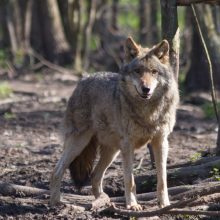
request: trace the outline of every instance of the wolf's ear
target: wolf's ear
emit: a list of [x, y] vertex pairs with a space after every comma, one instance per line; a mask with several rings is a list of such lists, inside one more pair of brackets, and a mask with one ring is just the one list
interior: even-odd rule
[[169, 62], [169, 44], [167, 40], [164, 40], [158, 44], [157, 45], [153, 47], [152, 51], [155, 56], [157, 56], [160, 61], [165, 64]]
[[138, 56], [140, 49], [140, 48], [135, 42], [132, 38], [133, 37], [128, 37], [125, 42], [124, 51], [125, 49], [125, 61], [128, 62], [129, 62], [134, 58]]

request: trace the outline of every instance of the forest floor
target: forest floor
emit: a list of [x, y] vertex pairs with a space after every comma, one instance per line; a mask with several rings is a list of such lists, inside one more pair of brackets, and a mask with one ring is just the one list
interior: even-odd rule
[[[60, 126], [68, 98], [71, 94], [77, 82], [77, 78], [71, 75], [51, 74], [48, 73], [45, 77], [41, 74], [31, 74], [7, 81], [13, 90], [13, 94], [8, 98], [0, 100], [0, 171], [1, 181], [26, 186], [30, 186], [45, 189], [49, 189], [49, 179], [52, 171], [62, 151], [62, 139], [60, 135]], [[174, 131], [170, 137], [170, 147], [168, 161], [168, 169], [175, 166], [194, 161], [203, 157], [208, 157], [213, 151], [216, 144], [217, 128], [217, 124], [215, 120], [206, 118], [201, 106], [193, 105], [192, 99], [182, 100], [177, 113], [177, 122]], [[104, 215], [87, 210], [82, 213], [75, 213], [67, 206], [60, 206], [56, 208], [50, 208], [48, 204], [48, 196], [37, 196], [33, 197], [17, 196], [10, 196], [0, 195], [0, 219], [121, 219], [121, 217], [116, 215]], [[120, 155], [107, 171], [104, 183], [106, 192], [111, 196], [123, 196], [123, 186], [121, 160]], [[151, 167], [148, 148], [144, 147], [135, 153], [135, 176], [151, 173], [156, 171]], [[77, 193], [74, 188], [67, 172], [62, 183], [62, 192], [71, 193]], [[201, 179], [188, 180], [190, 181], [178, 179], [173, 181], [168, 180], [169, 186], [198, 183]], [[137, 189], [139, 193], [155, 191], [155, 181], [153, 184], [144, 186], [143, 181], [140, 188], [137, 183]], [[91, 194], [91, 187], [87, 186], [82, 192], [84, 194]], [[166, 219], [176, 219], [168, 216]], [[142, 162], [142, 166], [138, 165]]]

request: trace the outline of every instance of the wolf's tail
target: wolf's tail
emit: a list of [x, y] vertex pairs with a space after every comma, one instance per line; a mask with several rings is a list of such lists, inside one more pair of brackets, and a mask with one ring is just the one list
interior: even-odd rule
[[72, 161], [69, 167], [71, 177], [77, 189], [80, 190], [86, 183], [89, 179], [90, 179], [93, 168], [93, 165], [96, 158], [97, 150], [98, 147], [96, 138], [94, 137], [93, 136], [89, 143], [85, 148], [80, 155], [75, 158], [76, 159]]

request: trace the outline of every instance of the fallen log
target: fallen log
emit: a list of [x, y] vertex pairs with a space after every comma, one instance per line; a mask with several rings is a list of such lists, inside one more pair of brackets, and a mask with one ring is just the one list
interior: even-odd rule
[[[36, 187], [25, 186], [14, 184], [9, 183], [1, 181], [0, 182], [0, 194], [4, 196], [21, 196], [25, 197], [30, 196], [34, 196], [49, 195], [50, 193], [50, 191], [45, 189], [35, 188]], [[62, 197], [63, 199], [67, 201], [73, 200], [71, 201], [76, 201], [80, 202], [81, 201], [85, 201], [90, 202], [94, 200], [94, 196], [80, 195], [64, 193], [63, 192]]]
[[[174, 195], [185, 193], [184, 192], [197, 190], [205, 187], [209, 187], [214, 186], [219, 184], [219, 182], [211, 182], [209, 183], [205, 183], [193, 185], [185, 185], [172, 187], [168, 188], [169, 195], [171, 196], [172, 200]], [[148, 201], [156, 198], [157, 196], [156, 190], [155, 192], [151, 192], [145, 193], [137, 194], [137, 199], [140, 201]], [[125, 201], [125, 197], [123, 196], [119, 196], [121, 197], [115, 197], [111, 198], [111, 202], [123, 202]]]
[[208, 157], [203, 157], [195, 161], [191, 161], [184, 163], [176, 164], [172, 165], [168, 165], [167, 167], [168, 171], [170, 169], [185, 167], [187, 167], [191, 166], [200, 165], [205, 163], [212, 162], [218, 160], [220, 160], [220, 156], [212, 156]]
[[45, 194], [49, 194], [49, 190], [41, 189], [27, 186], [23, 186], [9, 183], [1, 181], [0, 182], [0, 194], [4, 196], [22, 196], [20, 195], [27, 196], [35, 196]]
[[[192, 185], [192, 184], [197, 178], [204, 179], [209, 177], [213, 175], [210, 172], [214, 169], [212, 168], [216, 168], [220, 169], [220, 159], [215, 159], [217, 160], [206, 162], [206, 163], [193, 166], [189, 166], [185, 167], [170, 169], [167, 170], [167, 175], [168, 185], [173, 186], [171, 185], [182, 184], [180, 185], [187, 184]], [[147, 190], [151, 189], [151, 188], [156, 186], [156, 172], [149, 172], [148, 174], [144, 175], [140, 175], [135, 177], [137, 192], [140, 193]]]
[[183, 207], [184, 207], [204, 196], [205, 196], [220, 192], [220, 184], [210, 187], [202, 187], [200, 190], [194, 191], [193, 190], [187, 193], [183, 193], [181, 196], [181, 200], [170, 205], [160, 209], [156, 209], [148, 211], [136, 211], [121, 209], [117, 208], [114, 204], [110, 207], [105, 210], [108, 211], [119, 214], [120, 215], [132, 217], [143, 217], [160, 216], [166, 214], [176, 214], [174, 215], [182, 214], [195, 215], [216, 216], [220, 216], [220, 211], [207, 211], [193, 210], [177, 209]]

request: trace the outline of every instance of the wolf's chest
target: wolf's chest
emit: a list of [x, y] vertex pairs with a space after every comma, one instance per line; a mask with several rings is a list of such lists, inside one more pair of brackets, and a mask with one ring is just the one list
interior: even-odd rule
[[157, 116], [151, 115], [151, 117], [141, 118], [143, 119], [139, 118], [131, 119], [128, 128], [128, 133], [133, 143], [135, 148], [138, 148], [144, 145], [152, 140], [152, 139], [155, 135], [157, 133], [163, 128], [164, 123], [162, 119], [164, 117], [161, 115], [155, 115]]

